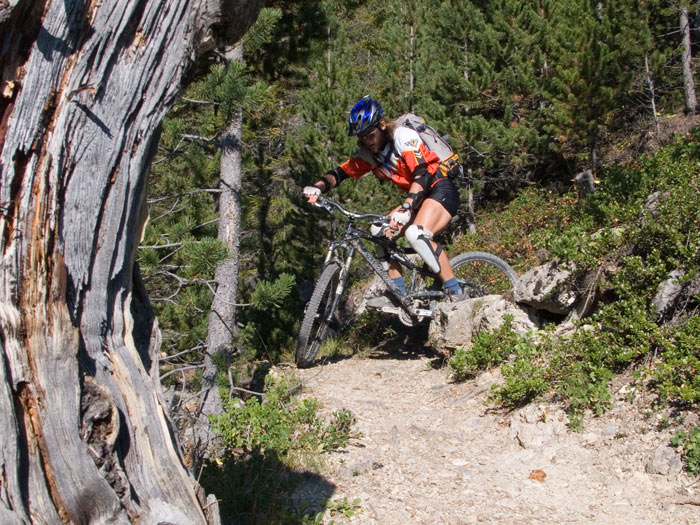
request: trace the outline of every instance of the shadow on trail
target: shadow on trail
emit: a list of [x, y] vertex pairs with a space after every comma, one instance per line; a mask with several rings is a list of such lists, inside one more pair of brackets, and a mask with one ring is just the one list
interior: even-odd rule
[[249, 454], [229, 457], [219, 461], [211, 461], [204, 466], [199, 482], [207, 493], [214, 494], [219, 502], [221, 521], [223, 525], [254, 525], [268, 523], [291, 524], [302, 523], [325, 509], [325, 501], [331, 499], [336, 487], [323, 477], [313, 472], [292, 470], [281, 461], [274, 452], [265, 452], [255, 451]]
[[375, 359], [411, 360], [426, 357], [436, 357], [428, 343], [428, 324], [421, 324], [411, 327], [404, 326], [401, 322], [394, 318], [390, 318], [387, 322], [388, 333], [383, 340], [373, 347], [372, 351], [368, 354], [368, 358]]
[[[431, 359], [430, 365], [435, 368], [441, 368], [444, 364], [444, 359], [436, 354], [428, 344], [428, 325], [424, 324], [411, 327], [404, 326], [398, 319], [391, 317], [380, 317], [374, 320], [382, 323], [385, 332], [379, 338], [375, 337], [365, 343], [366, 349], [356, 353], [326, 356], [317, 359], [312, 366], [318, 366], [337, 363], [360, 356], [367, 359], [376, 360], [412, 360], [426, 358]], [[376, 332], [376, 327], [372, 328]]]

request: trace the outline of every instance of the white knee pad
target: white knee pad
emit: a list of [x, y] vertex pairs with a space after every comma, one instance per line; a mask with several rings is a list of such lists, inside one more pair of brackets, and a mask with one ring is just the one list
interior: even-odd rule
[[405, 233], [405, 236], [411, 246], [426, 263], [431, 270], [437, 274], [441, 271], [437, 253], [433, 249], [430, 240], [433, 236], [432, 232], [420, 226], [414, 224], [408, 227]]

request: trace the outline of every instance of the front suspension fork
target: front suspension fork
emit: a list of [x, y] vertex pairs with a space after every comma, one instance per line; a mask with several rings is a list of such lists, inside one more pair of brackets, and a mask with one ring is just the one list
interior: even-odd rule
[[[335, 312], [339, 304], [341, 296], [345, 288], [345, 285], [349, 274], [350, 266], [355, 254], [355, 247], [349, 247], [345, 262], [342, 264], [338, 279], [338, 284], [335, 291], [335, 295], [332, 299], [332, 305], [328, 312], [328, 317], [324, 320], [328, 323], [330, 323]], [[331, 260], [334, 247], [330, 247], [327, 254], [325, 263], [327, 263]]]

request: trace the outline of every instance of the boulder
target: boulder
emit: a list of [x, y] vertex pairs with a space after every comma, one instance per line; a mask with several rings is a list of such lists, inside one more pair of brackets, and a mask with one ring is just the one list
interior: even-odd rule
[[645, 204], [648, 211], [651, 216], [655, 221], [659, 219], [660, 214], [659, 210], [659, 206], [663, 204], [664, 201], [668, 201], [672, 193], [666, 191], [662, 193], [657, 191], [653, 193], [648, 196]]
[[679, 474], [683, 467], [682, 461], [676, 450], [666, 445], [662, 445], [655, 450], [653, 455], [646, 464], [646, 473], [651, 474], [656, 474], [666, 476], [671, 476]]
[[519, 303], [527, 304], [536, 309], [545, 311], [560, 315], [567, 315], [574, 307], [579, 299], [578, 288], [573, 271], [555, 261], [551, 261], [545, 264], [531, 269], [520, 277], [514, 290], [514, 300]]
[[443, 302], [437, 306], [429, 328], [429, 341], [432, 347], [438, 354], [449, 357], [455, 349], [469, 347], [474, 336], [481, 331], [492, 331], [502, 325], [504, 316], [512, 314], [513, 320], [512, 327], [518, 333], [523, 335], [540, 327], [538, 322], [528, 307], [518, 305], [499, 295], [490, 295], [484, 297], [471, 299], [455, 303]]
[[696, 297], [700, 295], [700, 277], [695, 277], [693, 280], [681, 279], [686, 276], [684, 271], [680, 269], [676, 269], [669, 274], [667, 278], [658, 287], [652, 302], [659, 320], [670, 322], [678, 316], [682, 317], [686, 312], [690, 311], [697, 306], [698, 302]]
[[568, 430], [567, 424], [568, 418], [561, 408], [550, 406], [533, 404], [525, 407], [514, 413], [510, 422], [510, 434], [523, 448], [537, 450], [543, 446], [550, 443], [567, 434]]
[[661, 283], [657, 289], [657, 293], [653, 299], [652, 303], [658, 316], [663, 317], [669, 311], [674, 308], [675, 305], [682, 293], [684, 288], [683, 284], [679, 283], [679, 279], [686, 274], [683, 270], [678, 269], [671, 272], [668, 277]]

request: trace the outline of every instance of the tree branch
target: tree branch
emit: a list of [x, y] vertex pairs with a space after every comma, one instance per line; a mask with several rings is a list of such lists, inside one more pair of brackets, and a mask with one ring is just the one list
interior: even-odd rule
[[191, 365], [189, 366], [176, 368], [160, 376], [160, 381], [162, 382], [165, 378], [169, 377], [169, 376], [179, 372], [183, 372], [188, 370], [195, 369], [203, 368], [204, 365]]
[[194, 195], [202, 193], [212, 193], [216, 194], [221, 193], [222, 190], [215, 188], [204, 188], [200, 189], [184, 192], [178, 194], [170, 195], [148, 200], [148, 204], [154, 204], [165, 200], [172, 199], [178, 199], [184, 196]]
[[221, 104], [222, 103], [210, 101], [202, 101], [184, 97], [179, 100], [186, 102], [199, 105], [209, 105], [220, 106]]

